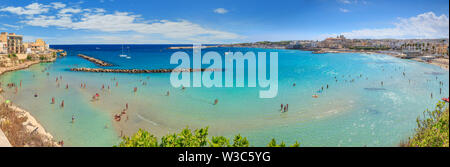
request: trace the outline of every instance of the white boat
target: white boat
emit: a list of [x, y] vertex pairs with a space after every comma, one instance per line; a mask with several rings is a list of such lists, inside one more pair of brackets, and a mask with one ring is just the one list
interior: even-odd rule
[[118, 56], [123, 57], [127, 57], [126, 53], [125, 55], [124, 53], [124, 49], [122, 44], [122, 54]]

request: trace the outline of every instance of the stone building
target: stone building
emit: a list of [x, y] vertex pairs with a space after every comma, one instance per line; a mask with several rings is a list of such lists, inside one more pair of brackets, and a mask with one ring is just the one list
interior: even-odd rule
[[25, 53], [25, 49], [23, 45], [23, 37], [22, 35], [18, 35], [14, 33], [12, 33], [2, 32], [0, 35], [0, 43], [6, 43], [6, 46], [7, 54], [21, 54]]

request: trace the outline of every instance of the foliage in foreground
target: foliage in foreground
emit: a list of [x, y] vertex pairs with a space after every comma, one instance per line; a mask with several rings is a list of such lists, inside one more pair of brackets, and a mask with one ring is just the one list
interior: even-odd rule
[[413, 147], [449, 147], [449, 107], [447, 103], [443, 102], [438, 102], [434, 111], [426, 110], [423, 114], [423, 119], [417, 118], [417, 123], [418, 127], [416, 128], [416, 132], [414, 136], [406, 144], [406, 146]]
[[[208, 147], [248, 147], [250, 146], [249, 142], [246, 137], [243, 137], [239, 134], [234, 137], [232, 145], [229, 140], [229, 139], [223, 136], [212, 136], [210, 140], [208, 137], [208, 127], [204, 128], [196, 129], [193, 132], [188, 128], [183, 129], [180, 133], [171, 134], [164, 136], [158, 141], [156, 137], [147, 131], [141, 129], [131, 137], [123, 137], [123, 142], [119, 143], [118, 147]], [[267, 146], [270, 147], [284, 147], [287, 145], [283, 142], [277, 144], [276, 140], [273, 138]], [[295, 144], [291, 145], [291, 147], [299, 147], [300, 145], [297, 141]]]

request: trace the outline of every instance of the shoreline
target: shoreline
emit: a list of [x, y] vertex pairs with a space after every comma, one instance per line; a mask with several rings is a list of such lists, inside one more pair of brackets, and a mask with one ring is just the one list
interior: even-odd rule
[[443, 61], [447, 60], [447, 63], [443, 62], [436, 62], [432, 60], [430, 61], [432, 62], [428, 62], [420, 59], [420, 57], [413, 58], [409, 59], [406, 59], [401, 56], [398, 54], [397, 54], [386, 52], [383, 53], [374, 51], [367, 51], [349, 50], [327, 50], [329, 51], [325, 51], [315, 54], [333, 53], [354, 53], [373, 54], [382, 54], [387, 55], [398, 58], [408, 60], [413, 60], [419, 62], [433, 65], [438, 66], [443, 69], [448, 71], [449, 69], [449, 64], [448, 59], [440, 58], [439, 58], [436, 60]]
[[[353, 50], [345, 50], [325, 49], [291, 49], [287, 48], [269, 47], [250, 47], [252, 46], [246, 47], [240, 46], [224, 45], [220, 45], [216, 47], [222, 47], [243, 48], [250, 48], [271, 49], [277, 49], [294, 50], [309, 51], [313, 53], [311, 54], [316, 54], [337, 53], [352, 53], [373, 54], [382, 54], [392, 56], [397, 58], [404, 59], [398, 54], [391, 53], [387, 52], [383, 53], [378, 53], [377, 51], [373, 51]], [[449, 59], [441, 58], [439, 58], [435, 61], [431, 60], [431, 62], [428, 62], [420, 59], [420, 57], [415, 57], [417, 58], [407, 59], [408, 60], [413, 60], [417, 62], [429, 64], [437, 66], [441, 68], [442, 69], [449, 71]]]
[[[42, 141], [42, 144], [47, 144], [44, 146], [56, 147], [60, 147], [61, 145], [55, 141], [53, 135], [46, 131], [44, 127], [27, 111], [14, 104], [11, 102], [8, 104], [5, 103], [5, 98], [1, 93], [0, 95], [1, 105], [4, 106], [3, 112], [13, 112], [15, 119], [26, 119], [21, 125], [25, 130], [26, 135], [33, 136], [36, 132], [40, 141]], [[13, 66], [9, 67], [0, 67], [0, 77], [5, 73], [28, 68], [33, 65], [41, 63], [46, 63], [55, 61], [57, 56], [56, 57], [52, 57], [48, 60], [37, 60], [25, 62], [18, 65]], [[8, 134], [5, 134], [9, 142], [12, 143], [11, 139], [8, 139]], [[3, 130], [4, 134], [7, 131]], [[0, 92], [3, 90], [0, 88]], [[29, 144], [24, 146], [30, 146]], [[19, 133], [24, 133], [22, 132], [16, 132]], [[15, 145], [11, 144], [13, 147]]]

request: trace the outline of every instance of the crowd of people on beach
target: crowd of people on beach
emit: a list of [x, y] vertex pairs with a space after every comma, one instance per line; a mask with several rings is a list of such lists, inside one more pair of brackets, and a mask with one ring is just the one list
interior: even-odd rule
[[[340, 82], [345, 83], [351, 84], [363, 79], [368, 80], [369, 78], [368, 76], [361, 74], [350, 74], [346, 75], [337, 75], [333, 76], [332, 81], [327, 83], [321, 84], [318, 88], [314, 90], [312, 94], [312, 98], [317, 99], [321, 96], [323, 96], [325, 91], [329, 90], [331, 86]], [[125, 102], [125, 108], [122, 108], [120, 112], [113, 115], [113, 120], [117, 122], [121, 122], [123, 120], [127, 121], [129, 118], [129, 104]], [[412, 78], [409, 78], [405, 67], [395, 67], [393, 71], [400, 72], [399, 77], [405, 78], [410, 85], [413, 81]], [[18, 85], [13, 82], [7, 83], [6, 86], [11, 89], [14, 88], [14, 93], [16, 94], [22, 86], [22, 80], [20, 80]], [[390, 79], [373, 81], [381, 87], [389, 86], [389, 81], [393, 79], [394, 73], [391, 73]], [[443, 89], [446, 84], [437, 77], [436, 75], [435, 80], [438, 81], [439, 87], [439, 95], [443, 95]], [[62, 83], [63, 85], [63, 76], [61, 75], [55, 78], [56, 86], [58, 89]], [[289, 111], [289, 104], [280, 104], [280, 112], [285, 113]], [[92, 97], [92, 103], [100, 100], [101, 93], [96, 92]], [[108, 85], [102, 84], [100, 90], [101, 91], [109, 90], [112, 88]], [[87, 83], [81, 81], [80, 85], [80, 89], [87, 89]], [[57, 99], [52, 96], [50, 104], [56, 104]], [[147, 82], [141, 79], [139, 84], [146, 87]], [[216, 105], [220, 104], [218, 98], [214, 99], [212, 104]], [[115, 87], [119, 87], [119, 80], [118, 82], [115, 77], [111, 80], [115, 81]], [[134, 94], [138, 93], [138, 87], [134, 86], [132, 91]], [[64, 99], [60, 99], [60, 108], [64, 108]], [[75, 114], [73, 114], [71, 119], [71, 123], [75, 125]], [[69, 83], [65, 83], [65, 89], [69, 91]], [[39, 97], [37, 92], [35, 92], [33, 97], [37, 98]], [[297, 88], [297, 84], [292, 82], [292, 87]], [[62, 140], [58, 142], [61, 146], [65, 144]], [[381, 65], [380, 70], [384, 72], [386, 70]], [[170, 96], [170, 91], [166, 91], [166, 96]], [[187, 89], [183, 86], [180, 90], [184, 91]], [[430, 92], [430, 97], [433, 98], [433, 93], [434, 92]], [[446, 99], [444, 96], [443, 100], [448, 102], [448, 96]], [[46, 72], [46, 75], [49, 76], [49, 72]], [[431, 82], [431, 80], [426, 80], [427, 82]], [[1, 89], [1, 82], [0, 87]], [[42, 71], [45, 72], [45, 70]], [[149, 79], [149, 77], [146, 78]]]

